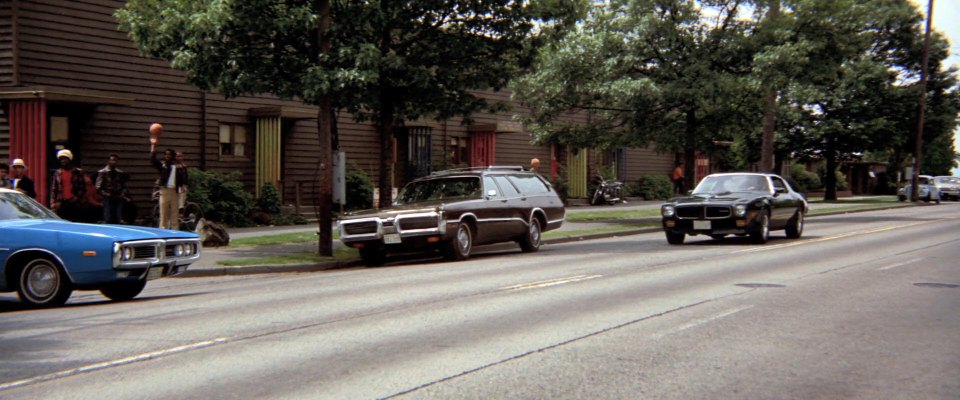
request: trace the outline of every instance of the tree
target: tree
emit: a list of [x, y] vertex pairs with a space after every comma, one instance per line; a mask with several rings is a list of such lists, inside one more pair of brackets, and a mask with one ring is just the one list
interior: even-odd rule
[[[511, 82], [514, 98], [532, 110], [525, 120], [539, 143], [565, 145], [578, 148], [654, 145], [660, 151], [681, 151], [685, 153], [687, 181], [692, 184], [696, 149], [711, 149], [715, 139], [748, 129], [748, 123], [755, 117], [757, 96], [745, 86], [743, 79], [749, 70], [749, 49], [744, 38], [748, 25], [736, 18], [739, 1], [711, 2], [718, 13], [708, 18], [696, 2], [681, 0], [665, 1], [625, 0], [607, 2], [592, 8], [584, 21], [555, 41], [542, 48], [531, 71]], [[581, 112], [590, 116], [589, 125], [563, 120], [562, 115]]]
[[[442, 120], [457, 115], [466, 117], [480, 109], [496, 107], [473, 94], [472, 90], [502, 89], [532, 49], [531, 35], [535, 19], [564, 18], [579, 9], [580, 1], [551, 0], [533, 4], [518, 0], [468, 1], [396, 1], [258, 0], [230, 1], [160, 0], [131, 0], [115, 14], [120, 23], [145, 55], [170, 60], [172, 67], [185, 71], [189, 82], [203, 89], [216, 88], [224, 97], [265, 93], [322, 106], [317, 118], [322, 148], [331, 149], [331, 140], [323, 134], [335, 109], [347, 109], [360, 120], [373, 120], [377, 126], [382, 158], [379, 181], [381, 204], [391, 204], [390, 159], [393, 129], [401, 120], [429, 116]], [[321, 253], [326, 253], [324, 242], [329, 242], [329, 212], [321, 216]], [[321, 210], [330, 208], [329, 195], [321, 193]], [[329, 27], [321, 26], [325, 9], [329, 8]], [[331, 170], [326, 162], [324, 176]], [[322, 188], [330, 179], [321, 179]]]

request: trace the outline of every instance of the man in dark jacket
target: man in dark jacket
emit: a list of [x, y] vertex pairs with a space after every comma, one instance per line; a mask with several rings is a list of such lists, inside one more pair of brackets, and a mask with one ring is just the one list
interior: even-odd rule
[[186, 169], [182, 167], [178, 168], [175, 159], [176, 150], [170, 149], [165, 150], [163, 160], [158, 160], [156, 152], [156, 136], [151, 139], [151, 164], [158, 170], [159, 174], [157, 182], [159, 189], [160, 196], [159, 203], [159, 227], [176, 230], [179, 229], [179, 202], [178, 198], [180, 191], [187, 183]]
[[122, 220], [124, 203], [128, 200], [127, 176], [121, 169], [117, 168], [119, 157], [117, 154], [109, 154], [108, 163], [103, 169], [99, 170], [95, 185], [97, 190], [103, 199], [103, 222], [109, 224], [120, 224], [124, 222]]
[[13, 170], [11, 188], [21, 192], [32, 198], [36, 199], [36, 193], [33, 180], [26, 174], [27, 167], [25, 163], [22, 159], [18, 158], [12, 161], [11, 165]]
[[87, 187], [83, 170], [73, 165], [73, 155], [70, 150], [65, 149], [58, 151], [57, 156], [60, 166], [54, 173], [51, 188], [51, 209], [64, 219], [72, 221], [79, 221], [84, 219], [83, 211]]

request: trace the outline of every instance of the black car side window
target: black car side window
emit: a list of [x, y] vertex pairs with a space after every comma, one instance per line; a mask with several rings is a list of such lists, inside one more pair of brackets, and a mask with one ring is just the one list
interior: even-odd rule
[[777, 178], [771, 178], [773, 182], [774, 189], [777, 190], [781, 190], [786, 191], [787, 188], [785, 184], [781, 179]]
[[504, 195], [509, 198], [517, 197], [521, 194], [514, 185], [504, 176], [495, 176], [494, 178]]
[[509, 180], [515, 184], [523, 194], [533, 194], [548, 193], [549, 189], [540, 178], [532, 175], [523, 175], [521, 176], [509, 176]]

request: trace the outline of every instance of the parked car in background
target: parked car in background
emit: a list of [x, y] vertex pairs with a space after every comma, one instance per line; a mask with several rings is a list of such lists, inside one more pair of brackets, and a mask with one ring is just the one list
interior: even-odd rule
[[795, 191], [782, 177], [773, 174], [753, 173], [720, 173], [706, 176], [688, 196], [674, 197], [661, 206], [662, 224], [669, 244], [683, 244], [686, 235], [707, 235], [718, 240], [728, 235], [749, 236], [756, 243], [766, 243], [772, 230], [785, 230], [788, 238], [800, 238], [804, 227], [804, 217], [808, 211], [808, 203], [803, 195]]
[[346, 245], [358, 249], [361, 257], [367, 265], [381, 265], [389, 253], [406, 252], [427, 252], [439, 250], [447, 260], [461, 260], [469, 258], [474, 245], [516, 241], [524, 252], [536, 252], [542, 244], [542, 232], [559, 228], [565, 219], [565, 208], [557, 193], [547, 181], [538, 174], [524, 170], [520, 167], [489, 167], [446, 170], [412, 181], [401, 190], [392, 206], [381, 210], [368, 210], [349, 214], [340, 219], [338, 226], [341, 241]]
[[[927, 202], [933, 201], [939, 204], [941, 199], [940, 192], [935, 179], [931, 176], [927, 175], [919, 175], [918, 180], [918, 184], [919, 190], [918, 195], [920, 200]], [[906, 201], [912, 195], [912, 183], [909, 182], [898, 191], [898, 201]]]
[[99, 290], [105, 297], [118, 301], [129, 300], [138, 295], [149, 280], [179, 274], [200, 257], [201, 247], [198, 237], [194, 233], [135, 226], [73, 223], [62, 219], [33, 199], [16, 191], [0, 188], [0, 292], [17, 291], [22, 302], [32, 306], [52, 306], [65, 304], [73, 290]]
[[941, 198], [945, 200], [951, 199], [955, 201], [960, 201], [960, 177], [948, 176], [936, 176], [934, 179], [935, 184], [939, 189]]

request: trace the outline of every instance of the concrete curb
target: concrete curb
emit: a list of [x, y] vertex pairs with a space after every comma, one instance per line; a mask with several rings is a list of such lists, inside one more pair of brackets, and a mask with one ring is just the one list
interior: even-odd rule
[[[257, 265], [246, 266], [208, 268], [193, 270], [189, 269], [174, 278], [212, 277], [217, 276], [265, 274], [276, 273], [305, 273], [364, 266], [363, 262], [357, 258], [350, 260], [341, 260], [312, 264]], [[588, 240], [592, 240], [657, 232], [663, 231], [660, 226], [599, 233], [578, 235], [574, 233], [569, 236], [544, 240], [544, 245], [568, 243]], [[837, 215], [862, 212], [888, 210], [904, 207], [908, 205], [896, 205], [888, 207], [860, 210], [839, 210], [815, 214], [815, 217]], [[499, 246], [505, 249], [516, 248], [512, 245], [504, 244], [497, 244], [482, 247], [486, 249], [493, 249]], [[648, 221], [640, 222], [658, 222], [659, 218], [653, 217]]]

